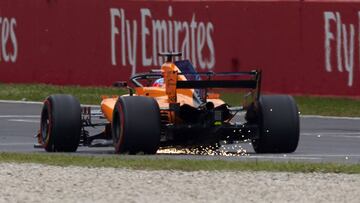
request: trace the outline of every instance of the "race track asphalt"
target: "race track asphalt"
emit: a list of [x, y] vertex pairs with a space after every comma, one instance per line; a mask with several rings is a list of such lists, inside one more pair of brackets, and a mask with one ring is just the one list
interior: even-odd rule
[[[255, 154], [250, 143], [242, 143], [238, 144], [247, 151], [246, 156], [216, 156], [194, 155], [171, 155], [164, 152], [151, 157], [160, 158], [201, 159], [249, 160], [295, 161], [317, 162], [352, 163], [360, 163], [360, 118], [342, 118], [314, 116], [301, 116], [301, 131], [299, 145], [295, 153], [287, 154]], [[35, 141], [34, 135], [39, 131], [40, 119], [41, 105], [36, 103], [12, 103], [0, 101], [0, 152], [35, 152], [44, 153], [43, 149], [35, 149], [33, 145]], [[109, 147], [105, 148], [96, 148], [80, 147], [77, 153], [82, 154], [100, 155], [113, 154], [113, 148]], [[235, 146], [223, 146], [230, 148]]]

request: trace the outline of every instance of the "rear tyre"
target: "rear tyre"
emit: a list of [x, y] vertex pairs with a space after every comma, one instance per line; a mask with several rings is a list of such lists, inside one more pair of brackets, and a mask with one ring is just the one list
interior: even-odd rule
[[123, 96], [118, 99], [115, 105], [113, 113], [112, 130], [112, 135], [116, 153], [125, 153], [136, 154], [142, 152], [146, 154], [155, 154], [159, 148], [161, 127], [160, 116], [160, 110], [157, 102], [153, 98], [138, 96]]
[[41, 117], [41, 121], [39, 141], [47, 152], [75, 152], [77, 149], [80, 141], [81, 129], [82, 124], [81, 121], [81, 109], [79, 101], [74, 97], [70, 95], [51, 95], [45, 100], [42, 111]]
[[298, 110], [295, 100], [290, 96], [282, 95], [270, 96], [261, 96], [259, 102], [259, 108], [257, 113], [259, 128], [259, 138], [252, 140], [252, 142], [254, 149], [257, 153], [290, 153], [295, 151], [298, 145], [299, 137], [299, 117]]

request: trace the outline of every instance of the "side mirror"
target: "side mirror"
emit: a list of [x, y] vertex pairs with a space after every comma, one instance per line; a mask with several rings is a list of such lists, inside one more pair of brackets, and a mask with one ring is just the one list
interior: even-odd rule
[[118, 81], [112, 84], [114, 85], [111, 86], [115, 87], [124, 88], [128, 87], [127, 84], [127, 82], [125, 81]]

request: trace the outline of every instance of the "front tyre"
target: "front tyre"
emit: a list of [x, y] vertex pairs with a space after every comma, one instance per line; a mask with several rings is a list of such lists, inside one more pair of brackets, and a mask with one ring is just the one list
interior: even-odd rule
[[74, 97], [70, 95], [50, 95], [44, 102], [41, 115], [40, 134], [39, 138], [39, 143], [43, 146], [46, 151], [51, 152], [75, 152], [77, 149], [80, 141], [81, 129], [82, 124], [81, 121], [81, 109], [79, 101]]

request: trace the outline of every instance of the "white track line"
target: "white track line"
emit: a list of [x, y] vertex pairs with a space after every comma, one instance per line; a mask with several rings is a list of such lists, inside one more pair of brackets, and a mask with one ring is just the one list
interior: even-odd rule
[[335, 154], [331, 155], [323, 154], [310, 154], [298, 155], [286, 154], [284, 155], [275, 156], [273, 155], [266, 156], [260, 155], [255, 155], [243, 156], [246, 158], [250, 158], [254, 159], [258, 158], [265, 159], [282, 159], [297, 160], [295, 159], [302, 160], [319, 160], [325, 158], [343, 158], [344, 160], [348, 160], [348, 159], [360, 157], [360, 154], [341, 154], [337, 155]]
[[[36, 104], [41, 105], [44, 103], [42, 102], [29, 101], [25, 101], [9, 100], [0, 100], [0, 103], [4, 103], [17, 104]], [[100, 107], [100, 105], [93, 105], [83, 104], [80, 106], [93, 107]]]
[[360, 117], [344, 117], [328, 116], [312, 115], [302, 115], [299, 117], [304, 118], [313, 118], [328, 119], [335, 119], [340, 120], [338, 119], [345, 120], [360, 120]]
[[309, 154], [299, 155], [293, 154], [295, 155], [286, 155], [290, 157], [296, 156], [301, 157], [314, 157], [312, 156], [321, 157], [360, 157], [360, 154]]
[[0, 100], [0, 103], [8, 103], [23, 104], [43, 104], [43, 102], [28, 101], [24, 101], [12, 100]]
[[301, 135], [360, 135], [360, 131], [358, 132], [324, 132], [308, 133], [301, 133]]
[[0, 115], [0, 118], [40, 118], [40, 115]]
[[13, 146], [26, 145], [29, 146], [27, 145], [32, 145], [33, 147], [34, 143], [32, 142], [33, 143], [28, 142], [30, 143], [0, 143], [0, 146]]
[[320, 160], [323, 158], [319, 157], [302, 157], [298, 156], [300, 157], [288, 156], [262, 156], [254, 155], [250, 155], [248, 156], [244, 156], [244, 158], [255, 159], [281, 159], [302, 160]]
[[[312, 115], [300, 115], [300, 117], [305, 118], [313, 118], [330, 119], [334, 119], [351, 120], [360, 120], [360, 117], [344, 117], [330, 116]], [[24, 104], [43, 104], [43, 102], [27, 101], [9, 100], [0, 100], [0, 103], [7, 103]], [[82, 106], [95, 107], [100, 107], [100, 105], [92, 105], [82, 104]]]
[[319, 138], [323, 137], [327, 137], [344, 138], [360, 138], [360, 132], [320, 132], [316, 133], [301, 133], [300, 136], [315, 136]]
[[40, 123], [40, 120], [36, 120], [22, 119], [9, 119], [8, 121], [14, 122], [18, 122], [33, 123]]

